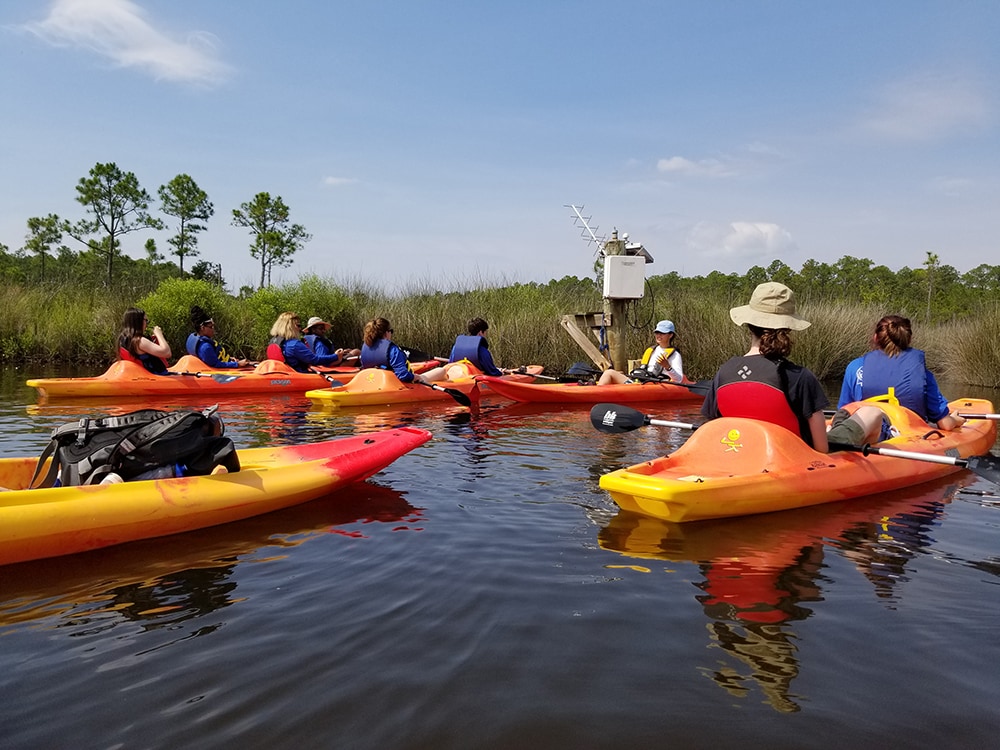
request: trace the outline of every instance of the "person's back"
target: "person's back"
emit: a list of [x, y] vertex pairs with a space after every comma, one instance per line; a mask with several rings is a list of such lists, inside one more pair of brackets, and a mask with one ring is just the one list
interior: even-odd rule
[[492, 376], [502, 376], [505, 372], [495, 364], [485, 334], [489, 327], [487, 322], [481, 318], [474, 318], [467, 324], [467, 333], [457, 336], [449, 358], [449, 362], [457, 362], [463, 360], [467, 360], [485, 374]]

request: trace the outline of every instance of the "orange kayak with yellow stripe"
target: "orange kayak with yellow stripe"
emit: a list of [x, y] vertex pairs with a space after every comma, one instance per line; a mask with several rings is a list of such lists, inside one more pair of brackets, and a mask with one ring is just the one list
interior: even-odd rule
[[[685, 522], [779, 511], [864, 496], [910, 486], [962, 470], [959, 466], [885, 455], [866, 455], [853, 451], [816, 452], [789, 430], [766, 422], [740, 418], [718, 418], [701, 425], [679, 449], [668, 455], [605, 474], [598, 483], [622, 509], [673, 522]], [[996, 441], [996, 423], [989, 419], [971, 419], [954, 431], [937, 430], [904, 407], [887, 403], [874, 403], [885, 412], [900, 435], [879, 443], [877, 447], [959, 459], [987, 453]], [[950, 402], [951, 411], [974, 414], [989, 414], [994, 411], [990, 401], [970, 398]], [[849, 404], [846, 408], [852, 412], [861, 404]]]
[[12, 490], [0, 493], [0, 564], [59, 556], [231, 522], [316, 499], [346, 485], [367, 479], [406, 453], [429, 441], [433, 435], [425, 430], [405, 427], [314, 443], [238, 450], [241, 468], [238, 472], [90, 486], [23, 489], [29, 485], [37, 458], [0, 458], [0, 484]]

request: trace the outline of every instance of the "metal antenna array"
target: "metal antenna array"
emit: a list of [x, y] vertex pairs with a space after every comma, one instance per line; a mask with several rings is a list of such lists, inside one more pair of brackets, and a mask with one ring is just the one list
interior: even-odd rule
[[566, 207], [570, 207], [574, 212], [575, 216], [573, 217], [575, 226], [582, 226], [581, 233], [581, 237], [586, 240], [588, 244], [597, 243], [597, 253], [602, 252], [607, 239], [606, 235], [598, 237], [594, 231], [599, 227], [591, 228], [589, 223], [591, 216], [584, 216], [581, 212], [584, 206], [578, 207], [572, 204], [566, 204]]

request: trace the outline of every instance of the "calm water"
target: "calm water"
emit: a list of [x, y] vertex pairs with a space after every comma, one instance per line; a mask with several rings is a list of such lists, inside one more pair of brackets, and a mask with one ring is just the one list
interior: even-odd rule
[[[1000, 499], [966, 493], [998, 489], [967, 474], [905, 492], [807, 510], [679, 527], [619, 512], [597, 485], [601, 473], [665, 452], [684, 440], [678, 431], [652, 427], [613, 437], [592, 430], [586, 409], [531, 409], [488, 398], [476, 417], [449, 403], [416, 409], [324, 412], [300, 397], [221, 402], [229, 432], [240, 445], [320, 439], [406, 423], [430, 429], [436, 437], [367, 483], [300, 507], [227, 526], [53, 560], [0, 568], [0, 748], [661, 748], [996, 747], [1000, 717]], [[0, 455], [35, 454], [53, 425], [110, 408], [100, 402], [35, 405], [34, 392], [20, 384], [30, 373], [8, 370], [0, 378]], [[663, 419], [696, 420], [696, 407], [645, 407]]]

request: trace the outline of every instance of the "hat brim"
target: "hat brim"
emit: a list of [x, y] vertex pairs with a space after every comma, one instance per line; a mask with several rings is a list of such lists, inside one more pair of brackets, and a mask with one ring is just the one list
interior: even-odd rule
[[797, 331], [806, 329], [810, 326], [810, 322], [793, 315], [771, 313], [754, 310], [749, 304], [730, 309], [730, 317], [736, 325], [741, 326], [749, 324], [760, 328], [773, 329], [788, 329]]

